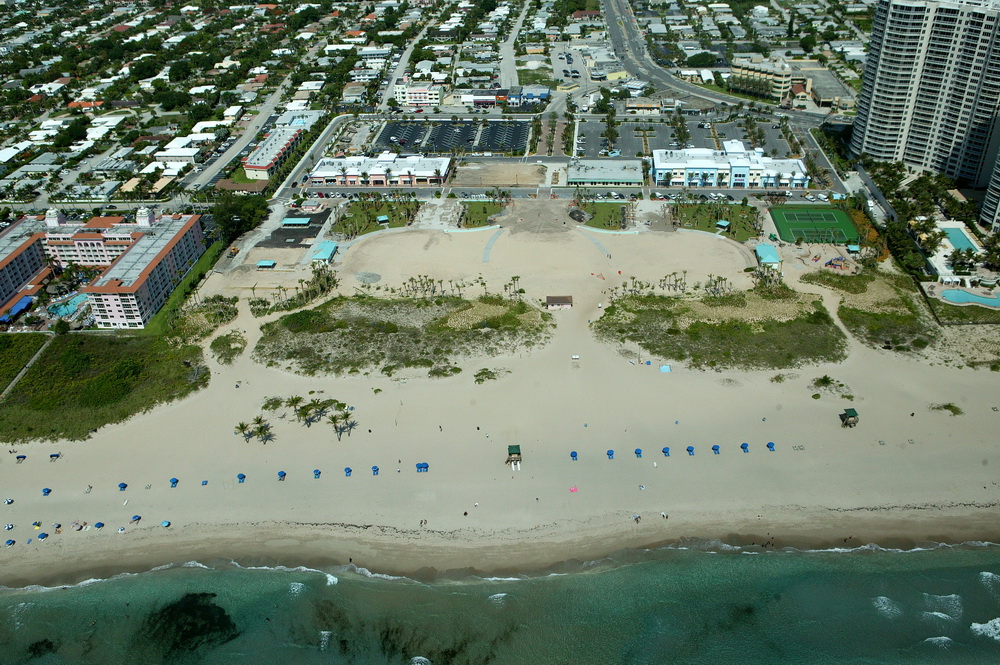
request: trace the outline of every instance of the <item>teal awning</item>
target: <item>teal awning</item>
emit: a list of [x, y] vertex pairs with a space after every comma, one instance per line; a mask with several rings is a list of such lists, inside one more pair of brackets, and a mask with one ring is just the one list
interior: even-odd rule
[[755, 252], [757, 256], [758, 260], [761, 264], [769, 264], [773, 265], [780, 264], [781, 261], [777, 252], [776, 248], [772, 245], [765, 243], [760, 243], [755, 248]]
[[273, 268], [276, 266], [276, 262], [272, 260], [262, 260], [257, 262], [257, 269], [266, 268]]
[[287, 217], [282, 220], [282, 226], [308, 226], [312, 220], [307, 217]]

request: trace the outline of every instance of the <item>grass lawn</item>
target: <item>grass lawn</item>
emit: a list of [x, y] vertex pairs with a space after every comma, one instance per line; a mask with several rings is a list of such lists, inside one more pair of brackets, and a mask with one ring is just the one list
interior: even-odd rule
[[44, 343], [48, 336], [40, 333], [20, 333], [16, 334], [0, 334], [0, 391], [4, 390], [23, 367]]
[[471, 202], [462, 202], [466, 210], [466, 214], [463, 220], [463, 227], [474, 227], [487, 225], [488, 217], [499, 212], [503, 209], [501, 205], [493, 203]]
[[233, 182], [240, 184], [250, 184], [258, 182], [259, 180], [251, 179], [247, 176], [244, 167], [237, 167], [228, 178]]
[[621, 209], [626, 205], [626, 202], [586, 202], [581, 209], [594, 216], [585, 224], [588, 226], [605, 229], [621, 230], [622, 213]]
[[386, 201], [377, 202], [355, 201], [350, 203], [346, 211], [332, 228], [332, 232], [342, 234], [349, 237], [355, 237], [379, 230], [384, 227], [376, 220], [380, 215], [389, 217], [388, 227], [393, 228], [406, 226], [420, 207], [420, 203], [416, 201], [390, 202]]
[[189, 293], [201, 279], [215, 264], [223, 250], [224, 244], [220, 240], [210, 246], [174, 290], [162, 308], [153, 317], [141, 332], [145, 334], [161, 336], [169, 333], [173, 319]]
[[[636, 343], [649, 353], [664, 359], [685, 360], [694, 367], [726, 367], [744, 369], [777, 369], [797, 367], [803, 364], [840, 361], [845, 357], [846, 339], [819, 301], [797, 304], [797, 317], [787, 320], [755, 317], [753, 321], [737, 318], [712, 322], [692, 319], [688, 304], [679, 298], [666, 296], [630, 296], [615, 301], [593, 325], [597, 336], [606, 341]], [[705, 303], [711, 305], [740, 307], [739, 299], [727, 297], [723, 303]], [[754, 305], [745, 304], [748, 309], [758, 308], [760, 302], [755, 300]]]
[[745, 241], [758, 235], [753, 226], [758, 214], [756, 208], [737, 204], [711, 203], [678, 203], [671, 206], [671, 212], [675, 219], [681, 222], [681, 228], [699, 230], [714, 233], [720, 231], [716, 221], [723, 220], [731, 222], [729, 229], [724, 235], [739, 242]]
[[520, 85], [542, 85], [554, 89], [561, 83], [552, 77], [552, 71], [547, 69], [540, 69], [536, 70], [526, 69], [517, 69], [518, 81]]
[[0, 406], [0, 440], [7, 441], [70, 439], [85, 439], [93, 429], [123, 421], [160, 403], [177, 399], [206, 384], [209, 378], [208, 371], [201, 364], [201, 350], [194, 346], [173, 346], [160, 337], [74, 334], [57, 337]]

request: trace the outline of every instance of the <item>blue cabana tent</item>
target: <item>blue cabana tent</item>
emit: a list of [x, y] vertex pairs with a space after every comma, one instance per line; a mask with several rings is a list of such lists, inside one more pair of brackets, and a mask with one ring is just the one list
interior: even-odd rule
[[33, 296], [23, 296], [20, 300], [11, 307], [9, 311], [0, 316], [0, 321], [5, 323], [10, 321], [18, 315], [28, 309], [31, 305], [33, 301]]

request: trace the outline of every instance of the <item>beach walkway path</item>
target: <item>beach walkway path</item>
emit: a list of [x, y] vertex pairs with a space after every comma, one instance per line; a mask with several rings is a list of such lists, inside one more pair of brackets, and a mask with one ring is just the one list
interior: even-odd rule
[[0, 395], [1, 402], [13, 389], [55, 338], [55, 335], [50, 335], [45, 342], [5, 388]]

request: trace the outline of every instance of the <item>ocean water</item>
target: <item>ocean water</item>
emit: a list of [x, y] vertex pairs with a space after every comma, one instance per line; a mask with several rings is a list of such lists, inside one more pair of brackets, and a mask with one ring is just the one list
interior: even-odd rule
[[567, 562], [539, 574], [500, 579], [460, 576], [422, 581], [378, 575], [352, 566], [321, 571], [302, 568], [247, 568], [224, 562], [208, 566], [189, 563], [67, 587], [0, 589], [0, 663], [123, 663], [259, 663], [373, 665], [501, 665], [725, 663], [793, 664], [1000, 663], [1000, 546], [975, 544], [902, 552], [868, 548], [846, 551], [770, 551], [758, 554], [717, 545], [624, 552], [599, 562]]

